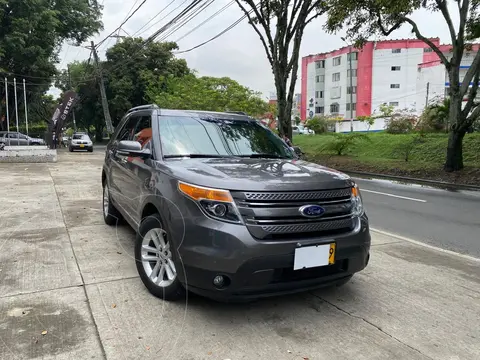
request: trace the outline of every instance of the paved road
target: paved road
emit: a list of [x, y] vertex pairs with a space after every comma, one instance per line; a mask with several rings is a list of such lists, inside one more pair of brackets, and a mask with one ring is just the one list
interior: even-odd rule
[[374, 180], [356, 179], [360, 187], [372, 227], [378, 229], [404, 236], [436, 246], [477, 257], [480, 257], [480, 192], [470, 191], [448, 191], [420, 185], [405, 185], [384, 180]]
[[[0, 360], [33, 359], [78, 360], [117, 359], [239, 360], [246, 359], [305, 360], [336, 359], [374, 360], [397, 359], [420, 360], [463, 360], [480, 359], [480, 329], [474, 320], [480, 318], [480, 261], [442, 252], [372, 231], [371, 261], [366, 269], [355, 276], [350, 283], [340, 289], [328, 289], [259, 301], [252, 304], [220, 304], [194, 296], [175, 303], [164, 302], [149, 294], [138, 277], [133, 254], [134, 232], [126, 226], [110, 227], [104, 224], [102, 217], [101, 168], [104, 156], [100, 151], [77, 153], [59, 152], [59, 162], [54, 164], [0, 164], [0, 197], [3, 206], [0, 212]], [[373, 196], [364, 192], [368, 206]], [[373, 191], [382, 191], [378, 186], [370, 186]], [[384, 196], [375, 201], [379, 203], [390, 197]], [[426, 204], [409, 201], [416, 206]]]

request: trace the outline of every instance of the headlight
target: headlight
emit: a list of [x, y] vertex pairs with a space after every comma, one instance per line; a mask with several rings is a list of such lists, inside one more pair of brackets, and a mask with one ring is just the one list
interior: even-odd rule
[[352, 214], [356, 216], [360, 216], [363, 215], [364, 211], [363, 203], [359, 188], [356, 184], [352, 188], [352, 195], [351, 199], [352, 203]]
[[242, 223], [242, 220], [237, 208], [229, 191], [220, 189], [216, 189], [201, 187], [189, 184], [180, 181], [178, 185], [180, 192], [196, 202], [204, 213], [208, 216], [217, 220], [234, 223]]

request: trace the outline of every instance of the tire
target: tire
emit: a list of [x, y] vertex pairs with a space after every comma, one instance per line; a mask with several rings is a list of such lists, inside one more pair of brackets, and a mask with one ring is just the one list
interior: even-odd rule
[[72, 152], [73, 152], [73, 148], [71, 147], [69, 147], [69, 151]]
[[93, 148], [88, 148], [88, 152], [93, 152]]
[[[179, 280], [175, 265], [176, 265], [178, 257], [177, 250], [173, 244], [169, 242], [168, 235], [165, 231], [160, 217], [157, 213], [143, 219], [141, 223], [137, 234], [135, 246], [135, 257], [137, 270], [144, 285], [152, 295], [167, 301], [174, 301], [185, 297], [185, 290]], [[147, 245], [154, 249], [162, 249], [161, 256], [157, 256], [152, 252], [147, 252], [144, 247]], [[145, 261], [143, 256], [148, 256], [152, 261]]]
[[122, 216], [118, 210], [113, 204], [111, 200], [109, 189], [107, 184], [103, 185], [103, 190], [102, 207], [104, 220], [106, 224], [111, 226], [119, 224], [122, 219]]

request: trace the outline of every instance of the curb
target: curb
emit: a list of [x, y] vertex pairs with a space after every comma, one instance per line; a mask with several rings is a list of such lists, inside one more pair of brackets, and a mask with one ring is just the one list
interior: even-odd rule
[[460, 253], [450, 250], [445, 249], [435, 246], [419, 241], [406, 237], [371, 227], [369, 231], [375, 232], [381, 234], [385, 236], [391, 237], [411, 243], [420, 246], [424, 247], [446, 254], [463, 258], [470, 261], [476, 262], [480, 262], [480, 258], [475, 257], [473, 256]]
[[423, 179], [391, 175], [363, 172], [338, 169], [338, 171], [351, 175], [365, 176], [378, 178], [382, 178], [396, 180], [400, 180], [413, 183], [427, 184], [435, 186], [439, 186], [453, 189], [464, 190], [480, 190], [480, 186], [473, 185], [459, 184], [439, 181]]

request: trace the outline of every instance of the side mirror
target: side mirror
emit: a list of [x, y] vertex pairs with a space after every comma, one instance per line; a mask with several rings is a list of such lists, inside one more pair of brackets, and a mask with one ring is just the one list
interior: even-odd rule
[[149, 158], [151, 155], [151, 153], [149, 149], [142, 149], [141, 145], [139, 142], [135, 141], [131, 141], [123, 140], [118, 143], [117, 149], [117, 153], [121, 155], [128, 156], [145, 158]]

